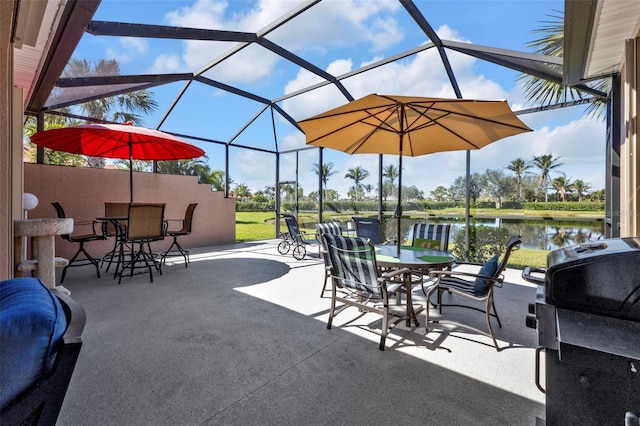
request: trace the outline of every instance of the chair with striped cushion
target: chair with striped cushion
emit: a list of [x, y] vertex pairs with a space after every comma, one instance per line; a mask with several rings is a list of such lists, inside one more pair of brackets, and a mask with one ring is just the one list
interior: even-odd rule
[[[420, 240], [427, 241], [431, 243], [429, 248], [444, 251], [448, 251], [449, 236], [451, 225], [447, 224], [416, 223], [413, 228], [412, 246], [419, 245]], [[439, 245], [435, 246], [437, 241], [440, 241]]]
[[325, 268], [325, 276], [323, 285], [321, 293], [321, 297], [323, 296], [326, 290], [326, 286], [330, 275], [329, 260], [327, 254], [327, 249], [322, 238], [321, 238], [323, 234], [327, 233], [335, 235], [342, 235], [341, 228], [339, 222], [329, 222], [323, 223], [316, 224], [317, 237], [321, 244], [320, 248], [320, 252], [324, 260]]
[[[478, 272], [474, 273], [456, 269], [440, 271], [431, 271], [429, 275], [438, 279], [429, 289], [426, 293], [427, 302], [433, 293], [437, 291], [437, 306], [441, 315], [443, 306], [452, 306], [472, 309], [481, 312], [485, 313], [489, 334], [472, 327], [464, 326], [473, 330], [491, 337], [497, 350], [499, 349], [491, 323], [491, 316], [496, 319], [499, 327], [502, 327], [494, 302], [494, 287], [502, 287], [504, 279], [503, 274], [512, 251], [518, 248], [521, 242], [520, 236], [514, 236], [508, 241], [501, 262], [498, 253], [484, 264], [457, 262], [457, 266], [464, 265], [474, 265], [480, 268]], [[465, 304], [463, 305], [450, 303], [444, 304], [442, 300], [442, 295], [445, 291], [451, 294], [451, 297], [459, 296], [469, 301], [484, 304], [482, 308]], [[435, 323], [443, 321], [429, 319], [429, 303], [427, 303], [426, 316], [426, 332], [428, 332], [430, 322]]]
[[[334, 317], [348, 307], [352, 306], [357, 307], [360, 311], [376, 313], [383, 316], [381, 331], [380, 350], [384, 350], [386, 338], [390, 329], [400, 322], [409, 318], [413, 319], [417, 327], [418, 323], [413, 307], [408, 307], [404, 304], [391, 304], [392, 297], [404, 284], [399, 280], [394, 278], [411, 271], [407, 269], [399, 269], [381, 275], [377, 266], [374, 246], [367, 239], [349, 237], [324, 233], [321, 237], [328, 253], [330, 275], [332, 282], [332, 299], [327, 328], [331, 328]], [[392, 323], [389, 321], [396, 318]]]
[[[420, 247], [443, 251], [448, 251], [448, 244], [451, 225], [447, 224], [416, 223], [413, 227], [411, 245], [415, 247]], [[414, 275], [414, 281], [423, 284], [423, 292], [424, 290], [424, 285], [423, 280], [428, 274], [431, 269], [422, 269], [416, 271]]]

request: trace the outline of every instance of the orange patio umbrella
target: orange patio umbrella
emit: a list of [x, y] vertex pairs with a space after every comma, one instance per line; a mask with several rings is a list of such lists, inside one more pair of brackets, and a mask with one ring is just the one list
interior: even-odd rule
[[297, 123], [305, 134], [307, 144], [339, 150], [351, 154], [360, 153], [393, 154], [399, 155], [399, 186], [396, 212], [398, 233], [398, 255], [400, 250], [401, 238], [400, 218], [401, 214], [402, 156], [416, 156], [445, 151], [478, 149], [503, 138], [532, 130], [515, 115], [506, 101], [435, 98], [371, 94]]

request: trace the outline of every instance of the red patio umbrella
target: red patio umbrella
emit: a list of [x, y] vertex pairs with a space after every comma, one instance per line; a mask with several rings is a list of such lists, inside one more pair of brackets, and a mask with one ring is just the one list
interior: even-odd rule
[[40, 146], [59, 151], [90, 156], [130, 160], [130, 199], [133, 203], [133, 160], [147, 160], [165, 161], [196, 158], [205, 154], [204, 150], [188, 143], [175, 136], [156, 130], [135, 126], [130, 123], [123, 124], [88, 124], [48, 130], [36, 133], [31, 137], [31, 141]]

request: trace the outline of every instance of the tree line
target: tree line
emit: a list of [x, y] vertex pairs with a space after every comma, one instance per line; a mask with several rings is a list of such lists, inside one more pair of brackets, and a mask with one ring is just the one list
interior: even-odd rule
[[[515, 159], [502, 169], [488, 169], [482, 173], [472, 173], [469, 178], [469, 194], [471, 201], [495, 201], [499, 207], [505, 201], [536, 202], [562, 201], [582, 201], [587, 199], [595, 201], [604, 201], [604, 190], [591, 191], [591, 184], [580, 179], [574, 180], [558, 169], [563, 165], [560, 161], [560, 157], [555, 157], [551, 153], [538, 156], [534, 156], [529, 162], [520, 157]], [[439, 186], [425, 196], [424, 192], [415, 186], [402, 186], [402, 201], [464, 201], [466, 197], [466, 176], [458, 176], [449, 187]], [[377, 187], [365, 182], [371, 174], [364, 168], [358, 166], [349, 170], [342, 176], [353, 181], [353, 185], [349, 187], [346, 199], [354, 201], [360, 201], [377, 199]], [[314, 162], [312, 170], [316, 175], [322, 174], [322, 189], [323, 200], [328, 202], [341, 200], [340, 194], [328, 185], [331, 177], [339, 173], [333, 163], [325, 163], [321, 166]], [[396, 182], [400, 173], [395, 165], [389, 165], [383, 168], [383, 179], [382, 196], [384, 200], [396, 196], [398, 188]], [[292, 201], [295, 197], [295, 190], [292, 185], [283, 185], [281, 197], [285, 200]], [[266, 187], [264, 191], [258, 191], [260, 201], [266, 201], [276, 194], [273, 187]], [[318, 193], [314, 191], [305, 196], [303, 189], [298, 187], [298, 199], [318, 200]]]

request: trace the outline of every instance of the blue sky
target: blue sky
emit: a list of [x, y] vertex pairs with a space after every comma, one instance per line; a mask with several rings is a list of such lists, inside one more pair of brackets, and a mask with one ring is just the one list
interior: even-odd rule
[[[427, 39], [396, 0], [378, 1], [326, 0], [266, 37], [334, 75], [341, 75], [375, 61], [417, 47]], [[471, 153], [471, 171], [483, 172], [488, 168], [504, 170], [511, 160], [519, 157], [529, 160], [535, 155], [550, 154], [561, 157], [561, 171], [573, 180], [582, 179], [597, 189], [604, 188], [605, 123], [585, 117], [585, 106], [519, 116], [534, 132], [508, 138]], [[417, 6], [441, 38], [526, 52], [525, 44], [537, 37], [532, 32], [556, 10], [563, 10], [563, 1], [417, 1]], [[129, 0], [103, 0], [94, 18], [98, 20], [256, 32], [302, 2], [282, 0], [242, 1], [192, 0], [187, 1]], [[86, 34], [73, 56], [95, 61], [105, 57], [119, 60], [122, 74], [150, 74], [168, 72], [195, 72], [232, 47], [231, 43], [98, 37]], [[159, 129], [226, 141], [262, 109], [261, 105], [194, 82]], [[205, 76], [274, 100], [318, 81], [318, 77], [257, 46], [250, 46], [233, 58], [206, 72]], [[355, 98], [371, 93], [455, 97], [437, 53], [432, 49], [342, 81]], [[460, 54], [448, 53], [464, 99], [506, 99], [515, 111], [532, 107], [525, 100], [515, 72]], [[449, 186], [455, 178], [465, 174], [465, 152], [449, 152], [403, 159], [403, 184], [416, 186], [427, 194], [438, 185]], [[230, 175], [235, 183], [244, 183], [254, 192], [274, 183], [274, 155], [232, 148]], [[371, 172], [365, 183], [377, 184], [377, 155], [349, 155], [325, 149], [324, 161], [333, 163], [337, 173], [329, 179], [329, 186], [345, 197], [353, 182], [343, 177], [349, 168], [360, 166]], [[328, 86], [279, 103], [298, 121], [347, 102], [336, 88]], [[274, 149], [275, 143], [268, 110], [235, 139], [237, 144]], [[162, 107], [145, 121], [146, 127], [158, 127], [169, 103], [173, 101], [184, 87], [182, 82], [151, 89]], [[316, 149], [299, 152], [298, 159], [300, 184], [306, 193], [317, 190], [317, 176], [310, 170], [319, 157]], [[279, 150], [305, 147], [304, 135], [276, 115], [276, 137]], [[205, 150], [212, 168], [224, 170], [224, 150], [220, 146], [189, 140]], [[281, 155], [281, 180], [295, 180], [296, 154]], [[385, 157], [385, 164], [397, 164], [397, 158]]]

